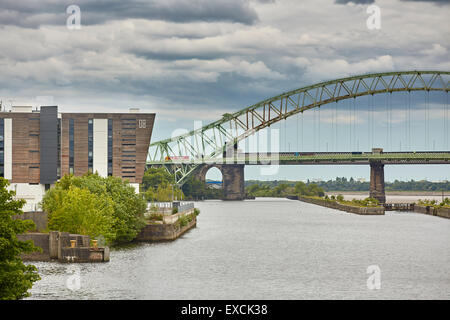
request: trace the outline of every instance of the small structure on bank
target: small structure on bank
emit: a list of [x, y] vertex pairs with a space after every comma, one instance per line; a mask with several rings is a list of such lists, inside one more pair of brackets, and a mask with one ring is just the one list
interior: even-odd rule
[[86, 235], [70, 234], [66, 232], [52, 231], [48, 233], [29, 233], [18, 235], [18, 239], [21, 241], [32, 240], [34, 245], [41, 248], [43, 252], [36, 252], [25, 254], [21, 256], [24, 261], [47, 261], [56, 260], [60, 262], [76, 263], [79, 262], [108, 262], [110, 258], [109, 247], [98, 247], [96, 240], [93, 241], [93, 245], [91, 246], [90, 237]]

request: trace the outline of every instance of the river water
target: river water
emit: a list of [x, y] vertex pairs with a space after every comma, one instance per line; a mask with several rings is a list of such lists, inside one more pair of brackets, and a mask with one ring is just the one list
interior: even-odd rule
[[[360, 216], [300, 202], [283, 199], [262, 198], [240, 202], [207, 201], [195, 203], [201, 211], [197, 226], [176, 241], [152, 244], [137, 244], [111, 250], [111, 261], [107, 263], [91, 264], [34, 263], [38, 268], [42, 279], [33, 286], [31, 299], [450, 299], [450, 220], [442, 218], [413, 213], [387, 212], [385, 216]], [[378, 277], [380, 287], [368, 286], [368, 277], [372, 285], [374, 277]], [[367, 273], [367, 268], [379, 270], [375, 274]]]

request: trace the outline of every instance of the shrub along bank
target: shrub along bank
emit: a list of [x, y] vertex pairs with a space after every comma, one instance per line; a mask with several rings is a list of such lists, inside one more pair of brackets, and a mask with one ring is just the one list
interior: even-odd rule
[[88, 173], [80, 177], [76, 177], [68, 174], [58, 181], [55, 186], [47, 191], [42, 202], [42, 209], [48, 213], [48, 230], [53, 230], [88, 235], [93, 239], [105, 240], [105, 244], [114, 244], [132, 241], [145, 225], [144, 215], [147, 205], [145, 200], [140, 195], [136, 194], [134, 188], [120, 178], [110, 176], [106, 178], [101, 177], [97, 174]]

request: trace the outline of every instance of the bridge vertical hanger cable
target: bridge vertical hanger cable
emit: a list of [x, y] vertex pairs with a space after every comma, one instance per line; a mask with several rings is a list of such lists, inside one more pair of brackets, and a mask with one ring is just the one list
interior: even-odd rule
[[352, 114], [352, 107], [351, 100], [349, 100], [348, 103], [349, 121], [350, 119], [349, 132], [349, 147], [351, 151], [352, 149], [352, 127], [353, 123]]
[[370, 148], [373, 148], [373, 126], [374, 122], [373, 117], [374, 119], [373, 108], [373, 95], [369, 95], [370, 105]]
[[408, 147], [411, 151], [412, 145], [411, 147], [412, 142], [411, 137], [411, 91], [408, 91], [409, 102], [408, 107]]
[[304, 151], [304, 144], [303, 140], [304, 142], [303, 136], [304, 120], [304, 116], [302, 111], [301, 124], [301, 151]]
[[370, 97], [368, 94], [367, 111], [367, 149], [370, 149], [370, 131], [371, 133], [370, 127], [371, 123], [370, 118]]
[[389, 113], [388, 100], [388, 96], [386, 93], [385, 100], [386, 118], [386, 141], [385, 148], [386, 150], [389, 144]]
[[299, 124], [299, 113], [297, 113], [296, 116], [296, 151], [299, 151], [299, 132], [298, 128]]
[[330, 141], [331, 147], [330, 145], [330, 150], [334, 150], [334, 108], [333, 110], [331, 106], [331, 136]]
[[316, 151], [316, 110], [314, 107], [313, 116], [313, 151]]
[[375, 147], [374, 146], [374, 126], [375, 122], [374, 121], [374, 96], [372, 93], [371, 98], [371, 131], [371, 148]]
[[[353, 106], [354, 128], [353, 133], [354, 131], [354, 137], [353, 141], [354, 145], [356, 144], [356, 140], [357, 134], [356, 130], [357, 126], [357, 122], [356, 109], [356, 97], [354, 97], [353, 100]], [[356, 151], [358, 151], [357, 148]]]
[[392, 92], [390, 92], [389, 95], [389, 150], [392, 151]]
[[449, 150], [449, 138], [448, 134], [449, 128], [448, 122], [449, 118], [448, 105], [448, 92], [447, 90], [445, 94], [446, 95], [445, 114], [444, 121], [445, 125], [444, 128], [445, 140], [444, 138], [445, 144], [445, 150]]
[[318, 150], [320, 153], [321, 149], [321, 143], [320, 139], [321, 135], [320, 134], [321, 126], [320, 119], [321, 121], [320, 113], [321, 109], [319, 105], [318, 110]]
[[335, 151], [338, 151], [338, 140], [339, 142], [338, 137], [338, 114], [337, 112], [338, 108], [336, 103], [335, 108], [335, 131], [336, 129], [335, 138]]
[[426, 91], [425, 93], [425, 143], [424, 150], [428, 150], [429, 149], [428, 132], [428, 96]]
[[[284, 123], [285, 139], [285, 151], [286, 149], [286, 144], [288, 144], [289, 145], [287, 141], [287, 118], [284, 119]], [[287, 151], [291, 151], [289, 149], [289, 147]]]
[[405, 107], [404, 105], [405, 111], [405, 128], [404, 145], [405, 151], [407, 148], [407, 142], [408, 124], [408, 105], [407, 94], [405, 91], [406, 96], [405, 97]]

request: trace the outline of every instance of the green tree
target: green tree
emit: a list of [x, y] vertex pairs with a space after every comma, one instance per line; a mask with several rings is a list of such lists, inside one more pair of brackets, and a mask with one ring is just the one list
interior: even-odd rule
[[175, 180], [173, 176], [167, 172], [164, 168], [150, 168], [145, 171], [143, 178], [142, 185], [144, 191], [148, 190], [150, 188], [156, 189], [157, 187], [162, 185], [163, 186], [171, 185], [173, 184]]
[[140, 195], [136, 194], [134, 188], [120, 178], [110, 176], [105, 181], [107, 195], [113, 199], [113, 203], [115, 223], [114, 228], [116, 232], [116, 242], [128, 242], [134, 239], [145, 225], [145, 221], [144, 214], [147, 208], [147, 203]]
[[[79, 234], [88, 235], [92, 238], [103, 236], [108, 244], [115, 240], [116, 236], [114, 212], [114, 206], [111, 198], [95, 194], [84, 188], [82, 189], [75, 186], [70, 186], [61, 201], [61, 204], [53, 211], [49, 212], [49, 218], [48, 225], [50, 230], [56, 230]], [[44, 209], [46, 210], [45, 204]]]
[[27, 241], [19, 241], [16, 236], [34, 228], [34, 223], [29, 220], [13, 220], [11, 216], [23, 213], [21, 209], [26, 202], [23, 200], [14, 200], [15, 191], [7, 191], [8, 181], [0, 176], [0, 299], [5, 300], [21, 299], [30, 295], [28, 291], [32, 286], [34, 282], [40, 279], [35, 266], [31, 265], [25, 265], [21, 259], [19, 254], [32, 252], [37, 250], [31, 240]]
[[[103, 201], [106, 205], [99, 208], [111, 214], [111, 219], [113, 223], [111, 227], [110, 240], [117, 243], [122, 242], [128, 242], [134, 239], [136, 236], [145, 225], [145, 221], [144, 214], [146, 210], [147, 204], [143, 197], [135, 193], [134, 188], [120, 178], [111, 176], [106, 178], [101, 177], [97, 174], [87, 174], [80, 177], [75, 177], [72, 175], [66, 175], [52, 188], [46, 192], [42, 202], [43, 209], [49, 213], [49, 219], [51, 219], [54, 213], [60, 211], [62, 207], [67, 206], [65, 201], [71, 188], [76, 188], [89, 191], [90, 194], [97, 196], [96, 201]], [[72, 226], [57, 224], [48, 224], [55, 228], [65, 228], [56, 230], [69, 232], [74, 228], [80, 228], [80, 224], [83, 220], [71, 220]], [[87, 193], [82, 195], [88, 197]], [[108, 210], [111, 206], [112, 211]], [[102, 235], [106, 238], [105, 234]]]

